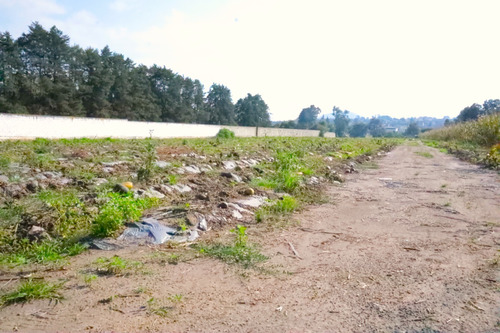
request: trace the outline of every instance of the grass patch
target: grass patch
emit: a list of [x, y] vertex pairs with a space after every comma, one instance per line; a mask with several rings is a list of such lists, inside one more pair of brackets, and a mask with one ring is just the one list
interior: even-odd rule
[[158, 204], [159, 200], [155, 198], [134, 198], [132, 193], [121, 194], [117, 193], [107, 193], [105, 199], [107, 199], [106, 203], [100, 208], [99, 213], [92, 225], [92, 234], [97, 237], [106, 237], [114, 235], [117, 230], [125, 223], [134, 221], [140, 218], [144, 210], [152, 207]]
[[294, 197], [290, 196], [285, 196], [281, 199], [276, 200], [270, 205], [262, 206], [257, 210], [255, 214], [257, 222], [261, 222], [278, 219], [278, 220], [293, 213], [299, 206], [297, 201]]
[[229, 245], [218, 243], [213, 244], [197, 245], [199, 252], [205, 255], [216, 258], [228, 264], [235, 264], [241, 266], [246, 269], [255, 267], [258, 263], [266, 261], [269, 258], [260, 253], [259, 249], [254, 245], [248, 244], [246, 232], [246, 227], [239, 225], [230, 231], [236, 235], [234, 243]]
[[57, 302], [63, 299], [63, 297], [59, 290], [65, 282], [56, 284], [49, 283], [42, 280], [32, 280], [30, 279], [20, 284], [17, 289], [11, 292], [2, 295], [1, 300], [2, 306], [10, 305], [16, 303], [25, 303], [33, 300], [40, 299], [48, 299], [51, 301], [55, 301]]
[[434, 157], [431, 153], [427, 152], [423, 152], [419, 151], [417, 152], [415, 152], [415, 154], [426, 158], [432, 158]]
[[101, 275], [121, 275], [135, 271], [141, 267], [142, 267], [142, 263], [135, 261], [130, 261], [116, 255], [110, 258], [102, 257], [95, 260], [94, 264], [97, 265], [97, 272]]

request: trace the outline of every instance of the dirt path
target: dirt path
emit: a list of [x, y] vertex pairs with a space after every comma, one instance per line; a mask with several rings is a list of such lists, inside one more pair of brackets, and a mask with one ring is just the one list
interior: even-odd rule
[[[78, 277], [88, 264], [104, 253], [93, 251], [79, 257], [66, 271], [53, 273], [54, 277], [71, 278], [64, 293], [67, 300], [55, 306], [42, 301], [8, 307], [0, 311], [0, 329], [27, 331], [192, 331], [217, 332], [495, 332], [499, 330], [499, 267], [492, 264], [500, 244], [500, 184], [498, 175], [459, 161], [434, 149], [421, 146], [401, 146], [379, 161], [377, 169], [366, 169], [349, 177], [345, 185], [329, 188], [332, 203], [310, 208], [298, 216], [301, 226], [273, 232], [255, 231], [250, 233], [251, 238], [265, 244], [263, 252], [271, 257], [270, 264], [275, 273], [243, 272], [211, 259], [199, 259], [173, 265], [159, 264], [150, 248], [122, 251], [120, 255], [150, 263], [144, 273], [121, 277], [100, 278], [90, 289]], [[170, 299], [169, 312], [165, 318], [151, 313], [156, 301], [146, 302], [152, 297], [158, 300]], [[114, 296], [108, 303], [98, 301]], [[427, 152], [433, 156], [422, 156], [417, 153]], [[292, 244], [300, 258], [291, 251]], [[175, 300], [175, 295], [183, 295], [181, 300]]]

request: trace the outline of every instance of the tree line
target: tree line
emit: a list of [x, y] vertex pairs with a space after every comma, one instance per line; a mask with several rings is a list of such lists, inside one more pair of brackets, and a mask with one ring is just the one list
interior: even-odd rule
[[251, 126], [267, 126], [271, 124], [267, 105], [260, 95], [249, 95], [233, 103], [230, 89], [220, 84], [213, 84], [205, 95], [203, 84], [198, 80], [182, 76], [165, 67], [137, 65], [130, 59], [112, 51], [107, 46], [101, 50], [89, 48], [83, 49], [77, 45], [70, 46], [70, 38], [54, 26], [48, 30], [35, 21], [18, 39], [13, 39], [9, 32], [0, 33], [0, 113], [115, 118], [141, 121], [197, 123]]

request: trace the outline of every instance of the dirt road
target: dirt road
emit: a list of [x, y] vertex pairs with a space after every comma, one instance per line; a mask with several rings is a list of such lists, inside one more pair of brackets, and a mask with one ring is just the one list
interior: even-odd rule
[[[101, 278], [89, 288], [84, 286], [79, 275], [101, 252], [92, 252], [79, 256], [66, 271], [52, 273], [54, 277], [70, 278], [64, 291], [66, 299], [62, 304], [50, 305], [45, 301], [7, 307], [0, 311], [0, 329], [26, 331], [178, 331], [229, 332], [499, 332], [499, 297], [500, 277], [493, 259], [498, 257], [500, 222], [500, 178], [496, 173], [482, 170], [429, 147], [404, 145], [377, 161], [378, 166], [349, 176], [346, 183], [328, 189], [331, 203], [313, 207], [296, 216], [301, 226], [270, 232], [253, 228], [249, 239], [263, 244], [263, 252], [271, 258], [269, 268], [275, 273], [241, 271], [214, 260], [203, 258], [173, 265], [161, 264], [154, 260], [154, 249], [124, 250], [119, 255], [149, 263], [145, 272], [124, 277]], [[154, 302], [168, 299], [170, 306], [166, 318], [154, 313]]]

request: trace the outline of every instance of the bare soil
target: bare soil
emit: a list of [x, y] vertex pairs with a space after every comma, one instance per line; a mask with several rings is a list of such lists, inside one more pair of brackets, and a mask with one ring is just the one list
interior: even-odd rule
[[[328, 188], [331, 203], [310, 207], [294, 217], [301, 224], [284, 229], [270, 229], [257, 225], [249, 227], [250, 241], [262, 244], [262, 252], [271, 258], [262, 270], [243, 270], [212, 259], [201, 257], [171, 265], [163, 259], [180, 249], [146, 247], [130, 248], [111, 253], [93, 250], [74, 258], [64, 269], [43, 273], [53, 279], [63, 278], [68, 279], [63, 292], [66, 299], [58, 304], [41, 301], [9, 306], [0, 310], [0, 331], [123, 332], [149, 331], [186, 332], [499, 332], [499, 276], [498, 272], [500, 217], [500, 182], [497, 174], [466, 163], [427, 147], [406, 145], [399, 147], [377, 162], [378, 167], [362, 169], [358, 174], [348, 174], [346, 183]], [[89, 286], [83, 282], [82, 276], [96, 258], [113, 254], [146, 264], [140, 271], [129, 275], [100, 277]], [[15, 285], [15, 281], [3, 278], [2, 285]], [[419, 155], [415, 152], [429, 152], [433, 157]]]

